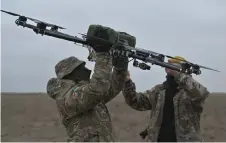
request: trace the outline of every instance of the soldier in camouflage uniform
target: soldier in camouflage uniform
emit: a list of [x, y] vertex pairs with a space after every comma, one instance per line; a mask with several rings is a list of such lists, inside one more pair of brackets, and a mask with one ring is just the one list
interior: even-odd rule
[[[182, 73], [172, 70], [166, 68], [167, 78], [165, 82], [157, 85], [151, 89], [144, 92], [136, 92], [136, 87], [134, 82], [130, 79], [130, 75], [128, 74], [123, 93], [126, 103], [132, 108], [136, 110], [141, 111], [151, 110], [150, 120], [149, 120], [147, 129], [145, 130], [147, 134], [145, 138], [146, 141], [151, 142], [198, 142], [203, 140], [200, 129], [200, 117], [203, 110], [203, 105], [206, 98], [208, 97], [209, 93], [206, 87], [205, 87], [197, 81], [193, 79], [191, 75], [186, 75]], [[180, 66], [184, 58], [177, 56], [175, 57], [181, 60], [170, 59], [168, 62]], [[140, 133], [143, 137], [144, 132]]]
[[[112, 60], [112, 56], [109, 56], [108, 52], [100, 52], [96, 51], [96, 61], [93, 76], [89, 79], [91, 71], [85, 67], [85, 62], [78, 59], [74, 57], [70, 57], [63, 60], [56, 64], [55, 69], [56, 74], [58, 78], [52, 78], [48, 81], [47, 88], [47, 92], [50, 97], [56, 101], [57, 107], [62, 119], [62, 122], [66, 129], [68, 137], [68, 142], [99, 142], [101, 141], [106, 142], [115, 141], [113, 133], [112, 125], [110, 115], [108, 110], [105, 104], [118, 95], [122, 89], [126, 78], [128, 65], [128, 58], [124, 59], [119, 59], [120, 63], [115, 59]], [[114, 65], [113, 72], [112, 74], [112, 68]]]

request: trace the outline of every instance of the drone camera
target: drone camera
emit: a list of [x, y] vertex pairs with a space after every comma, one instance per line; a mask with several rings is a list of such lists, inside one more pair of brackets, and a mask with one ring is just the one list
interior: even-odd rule
[[144, 63], [140, 63], [139, 66], [142, 70], [150, 70], [152, 68], [150, 66]]
[[151, 68], [151, 66], [150, 66], [145, 63], [139, 63], [138, 61], [134, 60], [133, 65], [134, 67], [138, 67], [143, 70], [150, 70]]

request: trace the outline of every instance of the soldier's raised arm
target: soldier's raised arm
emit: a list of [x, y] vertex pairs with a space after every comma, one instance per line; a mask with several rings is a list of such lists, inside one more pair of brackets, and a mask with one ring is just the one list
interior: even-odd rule
[[70, 109], [74, 111], [78, 114], [90, 109], [91, 109], [106, 98], [105, 96], [109, 96], [106, 93], [108, 92], [110, 85], [110, 79], [112, 68], [112, 59], [110, 55], [109, 57], [109, 54], [105, 52], [101, 53], [102, 52], [97, 52], [96, 55], [96, 61], [94, 69], [94, 72], [91, 78], [89, 83], [76, 87], [72, 87], [70, 91], [66, 94], [65, 99], [65, 105], [70, 111]]
[[192, 76], [184, 74], [185, 73], [174, 72], [175, 81], [181, 86], [179, 87], [181, 87], [187, 91], [191, 93], [190, 95], [189, 93], [189, 96], [193, 102], [193, 103], [197, 102], [198, 103], [201, 101], [203, 101], [208, 97], [209, 93], [209, 92], [206, 87], [205, 87], [197, 81], [196, 80], [192, 78]]
[[[108, 94], [109, 95], [108, 98], [106, 98], [104, 102], [106, 103], [108, 102], [118, 95], [122, 90], [123, 89], [127, 74], [129, 59], [128, 57], [120, 56], [113, 56], [113, 67], [114, 65], [113, 72], [111, 77], [111, 81], [110, 88]], [[136, 44], [136, 38], [133, 36], [125, 32], [119, 32], [119, 31], [117, 32], [120, 40], [124, 42], [124, 44], [128, 44], [130, 46], [135, 48]]]
[[130, 79], [130, 75], [128, 71], [128, 79], [125, 83], [123, 91], [123, 95], [127, 104], [132, 108], [139, 111], [151, 110], [153, 105], [155, 104], [157, 96], [157, 91], [162, 87], [161, 85], [157, 85], [150, 90], [146, 90], [145, 92], [136, 92], [136, 86], [134, 82]]
[[113, 71], [111, 77], [110, 87], [108, 93], [108, 97], [107, 95], [104, 101], [104, 103], [106, 103], [108, 102], [117, 96], [122, 90], [123, 89], [127, 74], [128, 66], [128, 57], [119, 57], [117, 58], [113, 58], [113, 67], [114, 65]]

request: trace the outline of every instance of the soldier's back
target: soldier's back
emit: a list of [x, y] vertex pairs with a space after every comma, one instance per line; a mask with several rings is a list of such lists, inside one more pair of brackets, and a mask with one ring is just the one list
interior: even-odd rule
[[[55, 78], [48, 81], [52, 84], [48, 84], [49, 86], [48, 94], [56, 101], [57, 107], [61, 117], [63, 125], [65, 126], [68, 136], [68, 141], [72, 142], [83, 142], [88, 141], [97, 142], [104, 141], [102, 142], [114, 141], [114, 138], [112, 134], [112, 125], [109, 112], [106, 106], [106, 105], [101, 102], [97, 104], [97, 105], [90, 109], [79, 113], [72, 109], [78, 108], [80, 108], [75, 106], [77, 105], [73, 105], [73, 108], [69, 107], [67, 101], [69, 97], [74, 96], [86, 96], [84, 95], [75, 95], [73, 91], [76, 88], [82, 87], [85, 83], [80, 84], [82, 83], [76, 85], [73, 81], [69, 80], [60, 80]], [[80, 101], [75, 101], [78, 102]]]

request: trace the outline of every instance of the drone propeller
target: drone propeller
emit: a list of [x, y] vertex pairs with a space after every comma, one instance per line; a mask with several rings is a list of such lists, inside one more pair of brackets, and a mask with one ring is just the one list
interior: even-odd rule
[[1, 11], [3, 12], [13, 16], [21, 16], [21, 15], [14, 13], [2, 10]]
[[10, 15], [15, 16], [23, 17], [24, 19], [28, 19], [38, 24], [42, 23], [43, 24], [44, 24], [49, 27], [51, 27], [51, 29], [59, 29], [57, 28], [62, 29], [66, 29], [66, 28], [56, 25], [44, 22], [33, 18], [27, 17], [14, 13], [3, 10], [1, 10], [1, 11]]
[[[182, 61], [191, 65], [195, 65], [194, 64], [186, 60], [184, 60], [177, 58], [166, 55], [167, 59], [168, 58], [174, 59]], [[218, 71], [218, 70], [207, 67], [200, 65], [195, 64], [199, 67], [205, 69], [214, 71], [219, 72], [221, 71]]]
[[207, 67], [200, 65], [198, 65], [199, 67], [205, 69], [214, 71], [219, 72], [221, 71], [217, 70]]
[[66, 29], [66, 28], [56, 25], [44, 22], [36, 19], [27, 17], [27, 19], [28, 19], [38, 24], [40, 23], [44, 23], [45, 25], [49, 27], [53, 27], [61, 29]]

